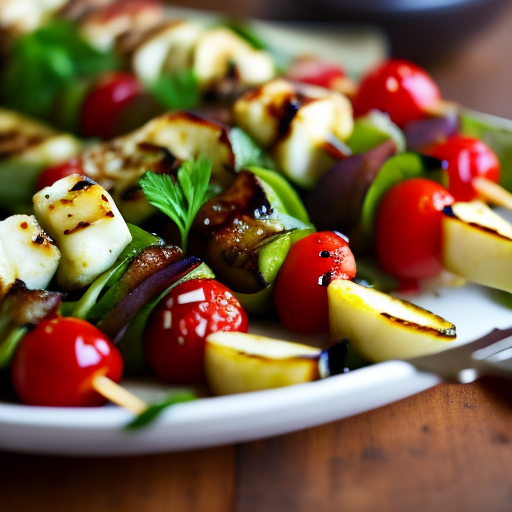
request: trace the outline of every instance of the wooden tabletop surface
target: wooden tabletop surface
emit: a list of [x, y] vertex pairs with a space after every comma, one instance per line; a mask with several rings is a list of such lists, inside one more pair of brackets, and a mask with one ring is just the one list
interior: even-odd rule
[[[187, 452], [122, 458], [68, 458], [0, 453], [0, 511], [5, 512], [37, 511], [42, 512], [161, 512], [165, 511], [252, 512], [371, 511], [408, 512], [443, 511], [452, 512], [509, 512], [512, 508], [512, 388], [507, 381], [482, 380], [468, 385], [443, 384], [397, 403], [350, 418], [308, 430], [259, 441]], [[512, 3], [489, 25], [483, 27], [459, 48], [429, 65], [429, 70], [440, 85], [445, 96], [476, 109], [512, 118], [512, 73], [508, 58], [512, 44]]]

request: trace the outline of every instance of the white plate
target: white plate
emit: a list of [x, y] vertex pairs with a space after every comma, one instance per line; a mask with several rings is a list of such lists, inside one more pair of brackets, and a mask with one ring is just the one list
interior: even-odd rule
[[[131, 413], [113, 406], [91, 409], [70, 409], [22, 406], [0, 402], [0, 449], [38, 453], [74, 455], [125, 455], [183, 450], [251, 440], [291, 432], [343, 418], [393, 402], [434, 386], [440, 381], [437, 376], [419, 372], [406, 362], [392, 361], [371, 366], [321, 381], [274, 390], [234, 396], [209, 398], [178, 405], [166, 411], [150, 426], [137, 432], [126, 432], [123, 427], [132, 419]], [[284, 28], [264, 23], [256, 25], [277, 47], [303, 48], [327, 58], [326, 49], [330, 51], [329, 58], [341, 61], [354, 76], [379, 61], [385, 55], [385, 42], [380, 34], [370, 31], [339, 31], [333, 35], [299, 31], [291, 26]], [[512, 323], [511, 310], [499, 302], [500, 294], [473, 285], [462, 288], [446, 289], [419, 297], [416, 302], [456, 324], [461, 343], [484, 334], [495, 327], [509, 327]]]
[[[391, 361], [356, 370], [352, 372], [320, 381], [280, 389], [233, 396], [208, 398], [176, 406], [166, 411], [150, 426], [140, 431], [128, 432], [123, 428], [132, 418], [131, 414], [114, 406], [90, 409], [71, 409], [36, 407], [0, 403], [0, 448], [8, 450], [69, 455], [125, 455], [183, 450], [258, 439], [302, 429], [340, 419], [396, 401], [436, 385], [441, 380], [435, 375], [420, 372], [404, 361]], [[511, 309], [500, 302], [503, 294], [472, 285], [460, 288], [447, 288], [420, 297], [415, 301], [457, 324], [460, 343], [481, 336], [495, 327], [509, 327], [512, 322]]]

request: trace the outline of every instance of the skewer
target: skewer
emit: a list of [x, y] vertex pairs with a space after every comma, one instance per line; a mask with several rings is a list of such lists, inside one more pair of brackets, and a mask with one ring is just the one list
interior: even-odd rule
[[138, 415], [145, 411], [149, 407], [146, 403], [104, 375], [96, 375], [92, 381], [92, 387], [103, 396], [115, 404], [128, 410]]
[[[500, 206], [510, 210], [512, 210], [512, 194], [503, 188], [502, 186], [483, 177], [476, 177], [472, 179], [471, 184], [482, 200], [483, 200], [496, 206]], [[444, 100], [437, 103], [428, 109], [429, 114], [437, 116], [448, 115], [456, 113], [459, 107], [456, 103]]]

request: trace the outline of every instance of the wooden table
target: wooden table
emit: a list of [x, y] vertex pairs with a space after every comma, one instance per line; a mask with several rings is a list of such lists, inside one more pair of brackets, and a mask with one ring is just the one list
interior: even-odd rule
[[[505, 512], [512, 510], [512, 388], [508, 382], [486, 380], [467, 385], [443, 384], [400, 402], [341, 421], [303, 431], [256, 442], [181, 453], [107, 459], [62, 458], [0, 453], [0, 511], [5, 512], [37, 511], [42, 512], [136, 512], [171, 511], [246, 512], [402, 511]], [[512, 46], [512, 4], [494, 22], [477, 33], [461, 48], [429, 68], [446, 97], [476, 109], [512, 118], [512, 73], [509, 56]]]

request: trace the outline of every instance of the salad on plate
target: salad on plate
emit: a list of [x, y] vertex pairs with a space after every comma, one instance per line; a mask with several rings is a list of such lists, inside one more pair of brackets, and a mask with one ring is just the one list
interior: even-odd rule
[[[415, 304], [417, 298], [440, 287], [463, 287], [469, 282], [506, 293], [512, 291], [512, 227], [501, 210], [512, 206], [511, 129], [506, 122], [467, 110], [444, 99], [431, 77], [416, 64], [401, 59], [385, 59], [359, 77], [349, 76], [341, 63], [270, 46], [242, 23], [173, 18], [159, 3], [148, 0], [85, 2], [61, 0], [18, 16], [9, 1], [0, 10], [3, 52], [0, 82], [0, 209], [0, 362], [2, 403], [52, 407], [97, 407], [111, 401], [135, 413], [134, 426], [146, 425], [170, 405], [209, 397], [267, 390], [332, 378], [367, 365], [442, 351], [456, 340], [456, 325], [448, 318]], [[143, 399], [123, 385], [131, 379], [164, 383], [170, 394], [162, 399]], [[279, 338], [259, 326], [275, 324], [287, 335]]]

